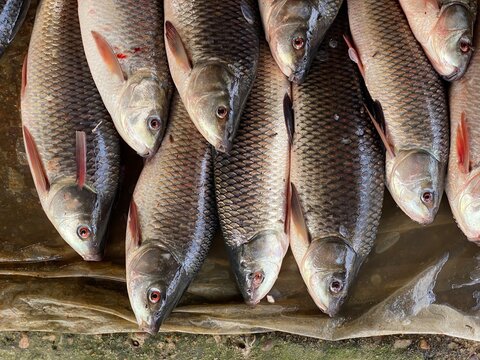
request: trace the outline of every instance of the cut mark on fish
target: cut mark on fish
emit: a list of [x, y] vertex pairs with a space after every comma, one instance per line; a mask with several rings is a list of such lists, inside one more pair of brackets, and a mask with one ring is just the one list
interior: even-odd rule
[[462, 112], [460, 122], [457, 128], [456, 139], [456, 148], [458, 159], [458, 164], [462, 173], [467, 174], [470, 172], [470, 162], [469, 139], [469, 135], [467, 121], [465, 112]]
[[23, 132], [26, 150], [34, 182], [38, 192], [44, 194], [48, 192], [50, 188], [50, 184], [41, 159], [35, 142], [30, 132], [27, 127], [23, 126]]
[[119, 77], [122, 81], [126, 80], [122, 69], [117, 56], [115, 52], [106, 39], [99, 33], [95, 31], [91, 31], [91, 33], [101, 57], [105, 63], [109, 71], [113, 74]]
[[83, 188], [86, 182], [87, 162], [87, 154], [86, 133], [83, 131], [76, 131], [76, 156], [77, 174], [77, 178], [76, 180], [78, 188], [81, 189]]

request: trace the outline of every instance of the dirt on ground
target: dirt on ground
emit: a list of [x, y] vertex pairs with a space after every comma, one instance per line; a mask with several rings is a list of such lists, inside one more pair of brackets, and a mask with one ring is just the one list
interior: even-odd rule
[[332, 342], [278, 333], [261, 334], [242, 336], [217, 336], [178, 334], [161, 334], [154, 336], [139, 334], [80, 335], [45, 333], [27, 333], [13, 332], [0, 334], [0, 359], [76, 359], [113, 359], [117, 360], [130, 359], [261, 359], [275, 360], [288, 359], [324, 359], [328, 360], [347, 359], [383, 359], [393, 360], [398, 359], [452, 359], [480, 360], [480, 343], [442, 336], [388, 336]]

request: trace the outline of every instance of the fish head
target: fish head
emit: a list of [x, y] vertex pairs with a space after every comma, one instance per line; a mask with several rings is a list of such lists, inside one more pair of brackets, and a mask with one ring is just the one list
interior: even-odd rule
[[392, 160], [387, 160], [387, 185], [393, 198], [401, 209], [411, 218], [420, 224], [425, 225], [432, 223], [438, 211], [440, 204], [444, 188], [444, 173], [445, 167], [431, 154], [426, 151], [418, 150], [411, 150], [409, 151], [401, 151]]
[[321, 22], [319, 22], [319, 13], [309, 2], [301, 1], [290, 1], [275, 8], [269, 17], [267, 32], [267, 37], [271, 50], [272, 54], [281, 70], [290, 80], [296, 83], [302, 83], [305, 79], [317, 50], [325, 33], [326, 29], [322, 29]]
[[176, 305], [182, 294], [184, 289], [188, 286], [189, 282], [186, 278], [183, 268], [169, 251], [157, 246], [142, 246], [138, 252], [128, 261], [127, 268], [127, 287], [131, 305], [141, 330], [153, 334], [157, 333], [161, 325], [165, 319], [171, 312]]
[[160, 83], [157, 77], [145, 72], [139, 72], [128, 79], [121, 95], [117, 109], [122, 128], [119, 130], [122, 136], [129, 146], [133, 148], [138, 154], [144, 157], [150, 157], [154, 155], [159, 147], [164, 135], [168, 118], [168, 113], [171, 95], [171, 90], [169, 86]]
[[202, 135], [211, 144], [220, 152], [229, 152], [232, 146], [234, 137], [245, 101], [241, 99], [240, 90], [240, 84], [237, 77], [230, 71], [229, 67], [219, 62], [212, 62], [194, 67], [191, 77], [192, 81], [187, 91], [186, 102], [186, 107], [193, 121]]
[[237, 282], [240, 290], [246, 303], [250, 305], [255, 305], [263, 299], [272, 288], [278, 276], [286, 249], [281, 245], [285, 243], [284, 239], [285, 235], [277, 231], [271, 230], [267, 230], [258, 233], [248, 242], [237, 247], [231, 252], [232, 265]]
[[459, 195], [458, 200], [451, 205], [456, 207], [455, 211], [455, 217], [459, 225], [459, 226], [470, 241], [479, 242], [480, 240], [480, 174], [475, 174], [468, 182]]
[[431, 38], [436, 54], [437, 59], [432, 60], [440, 74], [448, 81], [452, 81], [457, 80], [463, 76], [467, 69], [473, 53], [473, 34], [474, 18], [466, 7], [460, 4], [452, 4], [444, 9], [441, 13]]
[[309, 292], [317, 306], [324, 312], [332, 317], [336, 315], [347, 298], [349, 290], [358, 268], [358, 258], [356, 253], [342, 238], [333, 236], [327, 238], [316, 240], [311, 243], [304, 257], [301, 266], [302, 270], [302, 275], [307, 285]]
[[85, 260], [90, 261], [99, 261], [102, 259], [104, 250], [104, 238], [110, 210], [110, 206], [104, 206], [95, 192], [85, 186], [80, 188], [76, 184], [60, 186], [57, 190], [53, 186], [50, 191], [52, 195], [46, 210], [51, 221], [64, 240]]

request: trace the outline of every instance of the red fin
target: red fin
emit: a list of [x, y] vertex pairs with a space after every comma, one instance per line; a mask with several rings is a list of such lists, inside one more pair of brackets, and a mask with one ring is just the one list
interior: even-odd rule
[[469, 173], [470, 169], [469, 139], [468, 125], [467, 125], [465, 112], [462, 112], [461, 117], [460, 123], [458, 126], [456, 136], [456, 148], [458, 159], [458, 163], [461, 170], [465, 174]]
[[128, 226], [133, 243], [135, 248], [138, 248], [141, 244], [141, 231], [139, 222], [138, 217], [138, 210], [135, 202], [132, 198], [131, 204], [130, 202], [129, 219]]
[[290, 213], [291, 229], [295, 234], [295, 239], [300, 239], [305, 246], [308, 246], [310, 242], [310, 238], [301, 205], [298, 193], [294, 184], [291, 184], [291, 192]]
[[28, 55], [28, 51], [25, 57], [22, 68], [22, 73], [21, 92], [21, 98], [23, 98], [24, 97], [27, 83], [27, 69]]
[[86, 181], [87, 163], [87, 154], [86, 133], [83, 131], [76, 131], [76, 154], [77, 176], [77, 185], [80, 190], [84, 187]]
[[39, 154], [34, 140], [32, 136], [27, 127], [23, 126], [23, 133], [27, 155], [29, 162], [34, 182], [38, 192], [44, 194], [48, 192], [50, 187], [49, 181], [47, 176], [41, 159]]
[[118, 76], [123, 80], [125, 80], [125, 77], [117, 56], [110, 45], [104, 37], [96, 31], [92, 31], [91, 33], [93, 37], [101, 57], [106, 64], [110, 72]]
[[167, 45], [172, 53], [176, 61], [185, 71], [190, 72], [192, 68], [192, 65], [188, 56], [185, 48], [181, 38], [174, 26], [170, 21], [165, 21], [165, 34], [167, 42]]
[[384, 131], [371, 113], [366, 105], [364, 103], [364, 108], [365, 108], [375, 127], [386, 149], [386, 150], [392, 158], [395, 157], [395, 154], [390, 143], [389, 142], [387, 138], [387, 136]]
[[343, 37], [346, 43], [349, 48], [348, 53], [351, 60], [357, 64], [360, 72], [363, 78], [365, 79], [365, 72], [364, 68], [363, 63], [362, 63], [352, 39], [348, 36], [347, 35], [343, 35]]

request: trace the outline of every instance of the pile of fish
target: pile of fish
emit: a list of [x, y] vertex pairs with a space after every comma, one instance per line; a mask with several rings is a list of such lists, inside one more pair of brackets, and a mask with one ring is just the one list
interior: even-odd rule
[[[480, 241], [480, 55], [475, 51], [477, 0], [346, 0], [280, 0], [154, 0], [40, 0], [30, 45], [23, 69], [21, 97], [23, 136], [30, 169], [44, 211], [59, 233], [86, 261], [102, 260], [109, 219], [121, 178], [120, 139], [146, 160], [132, 197], [126, 231], [126, 281], [131, 304], [141, 329], [154, 334], [172, 311], [199, 270], [220, 226], [235, 278], [246, 303], [255, 305], [268, 295], [277, 280], [289, 244], [312, 299], [322, 311], [331, 316], [338, 314], [362, 265], [374, 245], [386, 186], [400, 208], [413, 220], [423, 225], [433, 223], [445, 189], [457, 223], [471, 241]], [[25, 16], [30, 1], [0, 0], [0, 55], [13, 38]]]

